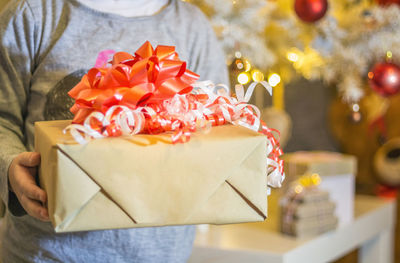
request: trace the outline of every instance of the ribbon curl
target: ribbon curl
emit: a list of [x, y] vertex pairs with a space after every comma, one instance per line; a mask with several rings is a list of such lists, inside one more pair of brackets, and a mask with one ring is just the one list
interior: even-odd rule
[[[279, 187], [284, 179], [283, 162], [279, 157], [282, 153], [279, 143], [272, 133], [273, 129], [268, 128], [260, 119], [260, 110], [255, 106], [247, 103], [258, 83], [253, 83], [245, 94], [243, 86], [239, 85], [235, 87], [237, 97], [230, 96], [228, 87], [222, 84], [216, 85], [210, 81], [195, 82], [200, 77], [186, 68], [186, 63], [180, 60], [174, 48], [169, 46], [159, 46], [155, 49], [147, 42], [135, 52], [134, 56], [124, 52], [115, 53], [109, 67], [92, 68], [68, 94], [75, 99], [75, 103], [71, 109], [75, 116], [72, 124], [66, 128], [78, 143], [85, 144], [91, 139], [125, 135], [129, 136], [140, 133], [155, 134], [170, 132], [172, 143], [183, 143], [189, 140], [192, 133], [196, 131], [206, 132], [213, 126], [223, 125], [227, 123], [243, 126], [263, 134], [267, 136], [267, 170], [268, 186]], [[272, 87], [266, 82], [260, 84], [270, 92]]]

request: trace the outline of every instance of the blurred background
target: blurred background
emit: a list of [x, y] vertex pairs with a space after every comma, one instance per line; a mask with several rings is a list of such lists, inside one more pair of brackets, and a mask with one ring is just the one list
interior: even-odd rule
[[[285, 153], [304, 151], [310, 152], [321, 151], [337, 152], [355, 156], [357, 163], [355, 174], [355, 193], [397, 199], [397, 208], [399, 203], [397, 194], [400, 184], [400, 0], [187, 0], [199, 6], [209, 17], [226, 52], [232, 87], [237, 84], [248, 85], [252, 82], [266, 81], [275, 88], [271, 98], [262, 87], [256, 89], [252, 102], [262, 109], [263, 119], [268, 125], [280, 131], [281, 143]], [[397, 219], [395, 258], [400, 263], [400, 243], [399, 220]], [[357, 262], [357, 251], [346, 257], [343, 262]]]

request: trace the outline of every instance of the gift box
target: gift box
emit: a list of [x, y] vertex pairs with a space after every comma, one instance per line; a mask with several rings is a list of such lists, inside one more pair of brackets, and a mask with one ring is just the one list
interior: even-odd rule
[[346, 225], [354, 219], [354, 205], [355, 183], [355, 177], [357, 164], [354, 156], [331, 152], [325, 152], [315, 151], [313, 152], [297, 152], [289, 154], [285, 154], [283, 157], [287, 182], [286, 187], [282, 188], [282, 191], [285, 192], [290, 183], [297, 179], [304, 174], [318, 174], [320, 179], [320, 189], [328, 192], [332, 201], [336, 204], [335, 214], [338, 218], [338, 226]]
[[229, 87], [222, 85], [215, 85], [210, 81], [196, 82], [200, 76], [186, 68], [186, 62], [181, 61], [173, 46], [158, 46], [154, 49], [149, 42], [145, 42], [133, 55], [125, 52], [116, 52], [110, 60], [98, 59], [95, 65], [68, 94], [76, 101], [70, 110], [74, 115], [73, 121], [38, 122], [35, 126], [36, 151], [41, 152], [40, 182], [48, 194], [48, 207], [51, 220], [57, 232], [119, 228], [207, 223], [218, 224], [260, 221], [266, 219], [268, 186], [280, 187], [284, 177], [279, 143], [274, 137], [271, 130], [260, 119], [260, 111], [253, 105], [247, 103], [255, 87], [259, 84], [271, 92], [271, 88], [267, 82], [251, 83], [245, 94], [243, 86], [236, 87], [236, 97], [229, 96]]
[[304, 185], [305, 180], [316, 179], [315, 174], [314, 177], [306, 176], [294, 183], [286, 194], [282, 202], [281, 217], [281, 231], [286, 234], [302, 238], [315, 236], [336, 228], [339, 219], [334, 215], [335, 203], [330, 200], [330, 197], [328, 192], [320, 190], [318, 185]]
[[69, 133], [64, 135], [63, 131], [71, 121], [51, 121], [35, 123], [35, 143], [36, 151], [41, 153], [41, 163], [39, 171], [40, 183], [47, 193], [49, 215], [56, 232], [140, 227], [208, 223], [206, 224], [220, 224], [259, 221], [265, 220], [267, 213], [267, 138], [261, 134], [240, 126], [226, 125], [214, 127], [207, 133], [199, 132], [192, 134], [190, 141], [182, 144], [172, 144], [169, 135], [140, 135], [98, 139], [82, 145], [75, 142]]

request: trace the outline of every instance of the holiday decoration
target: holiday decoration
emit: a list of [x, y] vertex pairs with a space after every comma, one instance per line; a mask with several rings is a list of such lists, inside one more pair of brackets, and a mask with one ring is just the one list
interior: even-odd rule
[[258, 67], [265, 70], [276, 62], [276, 56], [274, 51], [269, 47], [265, 43], [266, 36], [265, 31], [269, 18], [276, 8], [276, 4], [271, 1], [247, 0], [234, 1], [230, 0], [215, 1], [213, 0], [185, 0], [197, 5], [208, 15], [216, 33], [226, 53], [229, 64], [236, 58], [235, 54], [239, 52]]
[[400, 187], [400, 138], [397, 138], [387, 141], [383, 146], [379, 148], [374, 157], [374, 163], [375, 171], [378, 176], [378, 179], [384, 184], [391, 187]]
[[[219, 87], [210, 82], [194, 83], [200, 77], [186, 68], [186, 63], [180, 60], [173, 46], [158, 46], [155, 50], [148, 41], [136, 51], [134, 56], [124, 52], [119, 52], [114, 55], [110, 66], [92, 68], [68, 94], [75, 99], [75, 104], [71, 107], [71, 111], [74, 115], [73, 124], [67, 127], [78, 143], [85, 144], [91, 138], [100, 138], [139, 134], [137, 133], [156, 134], [167, 132], [173, 132], [171, 138], [173, 143], [189, 141], [191, 133], [197, 130], [230, 123], [247, 127], [256, 131], [263, 130], [272, 138], [272, 134], [260, 120], [260, 114], [258, 108], [246, 104], [250, 99], [255, 87], [259, 83], [271, 92], [271, 88], [266, 81], [252, 83], [245, 94], [242, 86], [236, 86], [236, 98], [229, 97], [229, 89], [225, 86]], [[273, 139], [276, 146], [277, 142]]]
[[228, 68], [229, 70], [229, 74], [231, 87], [233, 87], [237, 84], [245, 85], [251, 82], [252, 78], [251, 74], [252, 66], [248, 59], [247, 59], [243, 57], [242, 56], [240, 52], [236, 52], [235, 57], [235, 58], [229, 66]]
[[335, 216], [335, 203], [330, 200], [329, 192], [320, 190], [318, 186], [320, 184], [321, 180], [317, 174], [305, 175], [293, 182], [282, 201], [281, 229], [283, 233], [302, 238], [314, 236], [336, 228], [339, 219]]
[[[290, 186], [294, 182], [302, 178], [301, 183], [305, 186], [318, 184], [320, 190], [328, 192], [332, 201], [336, 203], [335, 213], [339, 220], [339, 226], [345, 225], [349, 223], [353, 220], [354, 208], [355, 182], [355, 178], [357, 161], [354, 156], [346, 155], [338, 153], [313, 151], [305, 152], [297, 152], [286, 154], [282, 157], [285, 161], [286, 186]], [[283, 191], [288, 191], [284, 186]]]
[[[400, 114], [400, 96], [382, 97], [375, 92], [369, 89], [368, 94], [361, 99], [359, 103], [360, 111], [362, 115], [360, 122], [356, 123], [349, 121], [348, 117], [351, 111], [347, 103], [346, 103], [338, 97], [331, 106], [330, 113], [330, 125], [334, 136], [343, 152], [356, 156], [359, 164], [358, 166], [357, 181], [360, 191], [367, 193], [376, 193], [377, 184], [385, 183], [385, 175], [390, 168], [395, 167], [397, 162], [393, 152], [389, 155], [394, 158], [389, 158], [388, 153], [395, 148], [395, 144], [388, 142], [394, 142], [399, 140], [400, 136], [400, 123], [397, 118]], [[380, 163], [378, 168], [378, 157]]]
[[[298, 11], [298, 16], [293, 10], [293, 1], [259, 1], [255, 0], [235, 1], [230, 0], [214, 1], [186, 0], [200, 6], [209, 17], [225, 49], [230, 65], [236, 58], [235, 54], [240, 53], [266, 76], [273, 72], [281, 76], [282, 83], [288, 83], [294, 78], [296, 72], [311, 80], [320, 79], [327, 83], [336, 85], [343, 100], [350, 104], [359, 102], [365, 94], [365, 80], [371, 65], [386, 55], [395, 64], [398, 58], [393, 52], [400, 49], [400, 27], [397, 22], [400, 15], [399, 5], [394, 4], [386, 6], [378, 5], [371, 1], [353, 1], [341, 0], [329, 2], [329, 7], [331, 11], [327, 14], [328, 2], [324, 0], [301, 0], [295, 1], [295, 7]], [[320, 16], [325, 17], [310, 25], [304, 25], [303, 21], [316, 19]], [[250, 71], [241, 75], [241, 80], [250, 79]], [[359, 118], [361, 114], [355, 113], [355, 119]]]
[[237, 58], [232, 62], [229, 68], [230, 70], [230, 72], [234, 73], [237, 75], [241, 72], [246, 71], [244, 72], [248, 72], [251, 68], [251, 66], [248, 60], [244, 58], [242, 58], [240, 53], [239, 53]]
[[355, 103], [353, 105], [352, 103], [350, 119], [353, 123], [360, 123], [362, 119], [362, 112], [361, 114], [359, 104]]
[[[377, 6], [366, 6], [361, 4], [348, 7], [338, 8], [337, 16], [326, 19], [317, 25], [318, 33], [314, 37], [310, 44], [312, 49], [317, 53], [322, 62], [318, 65], [309, 60], [303, 63], [303, 65], [296, 70], [301, 73], [307, 73], [310, 79], [321, 79], [328, 83], [331, 83], [337, 86], [339, 93], [343, 100], [350, 104], [359, 102], [362, 97], [366, 95], [365, 87], [367, 83], [367, 76], [371, 65], [385, 56], [395, 65], [397, 57], [392, 51], [396, 50], [400, 50], [400, 29], [397, 18], [400, 16], [400, 9], [394, 5], [384, 8]], [[310, 65], [311, 69], [307, 69], [306, 65]], [[303, 56], [300, 51], [299, 58]]]
[[[135, 135], [140, 133], [149, 134], [159, 134], [169, 132], [172, 143], [184, 143], [190, 140], [191, 134], [198, 130], [208, 130], [213, 126], [220, 126], [228, 123], [245, 127], [267, 136], [272, 147], [268, 154], [276, 167], [272, 169], [274, 174], [280, 174], [283, 179], [283, 164], [279, 157], [282, 153], [278, 142], [274, 137], [271, 131], [260, 119], [260, 112], [258, 108], [247, 103], [250, 99], [255, 88], [259, 84], [272, 93], [271, 87], [266, 81], [252, 82], [245, 94], [243, 86], [239, 85], [235, 87], [237, 97], [230, 97], [229, 88], [223, 85], [216, 86], [210, 81], [193, 83], [200, 77], [186, 68], [186, 62], [180, 60], [174, 46], [158, 46], [155, 50], [147, 40], [133, 55], [125, 52], [115, 53], [109, 66], [105, 63], [95, 63], [104, 66], [91, 68], [88, 73], [84, 75], [79, 83], [67, 93], [76, 101], [70, 110], [74, 115], [73, 124], [65, 127], [79, 144], [86, 144], [92, 139]], [[276, 176], [270, 176], [271, 184], [275, 184]]]
[[294, 6], [295, 11], [297, 15], [301, 20], [305, 22], [312, 23], [317, 21], [324, 17], [327, 11], [328, 7], [328, 1], [326, 0], [296, 0]]
[[363, 98], [363, 107], [368, 122], [371, 123], [375, 122], [377, 120], [382, 118], [386, 114], [390, 104], [390, 100], [388, 98], [380, 96], [380, 95], [374, 92], [371, 92]]
[[377, 1], [379, 5], [383, 6], [387, 6], [393, 4], [395, 4], [400, 5], [400, 0], [375, 0]]
[[400, 68], [398, 65], [391, 63], [379, 63], [374, 66], [371, 72], [367, 73], [370, 80], [371, 87], [379, 94], [386, 97], [396, 94], [400, 91]]

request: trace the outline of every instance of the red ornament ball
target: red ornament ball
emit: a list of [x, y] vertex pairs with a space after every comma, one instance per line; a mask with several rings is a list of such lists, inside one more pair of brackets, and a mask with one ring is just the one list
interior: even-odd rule
[[386, 97], [396, 94], [400, 91], [400, 67], [393, 63], [379, 63], [374, 66], [371, 72], [367, 73], [370, 80], [370, 84], [373, 90], [374, 90], [379, 94]]
[[302, 21], [306, 22], [311, 23], [315, 22], [320, 19], [326, 14], [328, 7], [328, 0], [295, 0], [294, 8], [297, 15]]
[[400, 0], [376, 0], [377, 3], [382, 6], [387, 6], [393, 4], [395, 4], [400, 5]]

